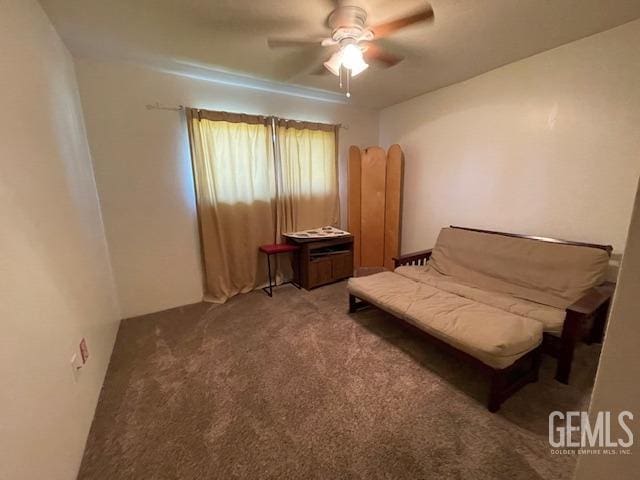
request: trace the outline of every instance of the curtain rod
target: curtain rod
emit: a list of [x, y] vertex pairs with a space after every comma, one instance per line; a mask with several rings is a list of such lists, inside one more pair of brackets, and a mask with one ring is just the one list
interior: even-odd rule
[[[147, 104], [146, 107], [147, 110], [155, 110], [176, 111], [184, 111], [186, 106], [182, 105], [172, 106], [161, 105], [158, 101], [153, 104]], [[339, 127], [343, 129], [348, 130], [350, 126], [343, 124], [338, 124]], [[288, 121], [296, 122], [298, 120], [285, 119], [281, 119]]]
[[183, 105], [173, 106], [164, 106], [159, 103], [160, 102], [156, 102], [153, 104], [147, 104], [146, 106], [147, 110], [161, 110], [178, 111], [182, 111], [186, 109]]

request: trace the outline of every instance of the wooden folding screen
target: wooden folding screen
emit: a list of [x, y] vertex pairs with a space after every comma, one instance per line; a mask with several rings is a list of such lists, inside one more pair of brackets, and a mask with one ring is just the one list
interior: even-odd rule
[[386, 154], [381, 147], [372, 147], [362, 150], [355, 146], [350, 147], [348, 170], [348, 229], [354, 236], [354, 267], [384, 267], [393, 270], [393, 257], [400, 254], [401, 204], [404, 156], [399, 145], [393, 145]]

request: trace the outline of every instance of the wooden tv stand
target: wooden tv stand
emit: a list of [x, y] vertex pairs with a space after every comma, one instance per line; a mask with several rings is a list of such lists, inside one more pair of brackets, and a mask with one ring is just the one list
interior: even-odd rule
[[332, 238], [306, 239], [286, 238], [287, 243], [299, 246], [300, 250], [294, 253], [293, 262], [294, 277], [297, 284], [308, 290], [337, 281], [351, 277], [353, 273], [353, 235]]

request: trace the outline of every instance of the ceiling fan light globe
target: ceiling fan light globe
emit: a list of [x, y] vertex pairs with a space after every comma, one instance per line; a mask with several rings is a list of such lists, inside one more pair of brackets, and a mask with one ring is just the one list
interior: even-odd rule
[[342, 64], [346, 69], [352, 70], [357, 67], [364, 63], [362, 50], [355, 44], [351, 43], [345, 46], [341, 49], [342, 55]]
[[325, 68], [334, 75], [339, 76], [340, 74], [340, 70], [342, 63], [342, 51], [338, 51], [331, 56], [324, 64]]
[[366, 62], [362, 61], [362, 62], [356, 65], [351, 69], [350, 68], [351, 74], [351, 76], [354, 77], [359, 74], [366, 70], [369, 66]]

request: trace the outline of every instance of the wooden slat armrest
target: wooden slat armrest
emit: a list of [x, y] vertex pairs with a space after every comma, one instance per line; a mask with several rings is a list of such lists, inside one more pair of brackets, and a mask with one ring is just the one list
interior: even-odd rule
[[431, 255], [433, 249], [428, 249], [424, 250], [418, 251], [402, 255], [398, 257], [393, 257], [393, 260], [396, 267], [403, 265], [407, 265], [414, 264], [421, 265], [425, 264]]
[[575, 346], [584, 334], [587, 320], [593, 319], [588, 335], [588, 343], [602, 342], [606, 323], [608, 307], [616, 285], [612, 283], [606, 283], [600, 286], [593, 288], [566, 309], [566, 316], [563, 326], [559, 347], [557, 353], [558, 362], [555, 379], [568, 385], [573, 359]]
[[394, 260], [403, 260], [408, 258], [417, 257], [429, 256], [431, 254], [432, 250], [433, 249], [427, 249], [419, 251], [418, 251], [405, 254], [401, 255], [398, 257], [393, 257]]
[[596, 312], [605, 302], [609, 301], [613, 294], [615, 288], [615, 284], [609, 283], [605, 283], [604, 285], [590, 289], [586, 294], [567, 308], [567, 312], [571, 311], [583, 315], [590, 315]]

